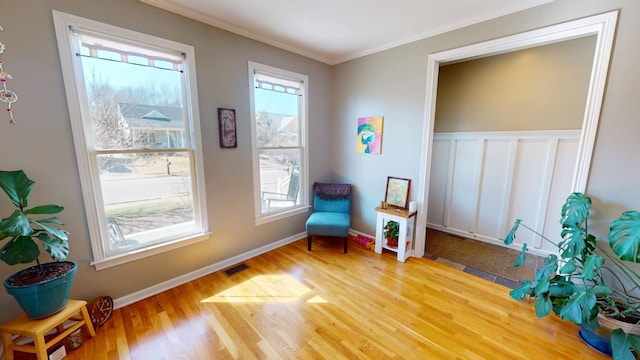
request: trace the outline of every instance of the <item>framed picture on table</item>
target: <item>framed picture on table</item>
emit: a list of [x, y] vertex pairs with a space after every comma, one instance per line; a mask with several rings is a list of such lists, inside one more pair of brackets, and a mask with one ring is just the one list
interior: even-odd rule
[[409, 179], [393, 177], [388, 177], [386, 190], [385, 201], [387, 202], [388, 206], [406, 209], [407, 208], [408, 198], [410, 187], [411, 180]]

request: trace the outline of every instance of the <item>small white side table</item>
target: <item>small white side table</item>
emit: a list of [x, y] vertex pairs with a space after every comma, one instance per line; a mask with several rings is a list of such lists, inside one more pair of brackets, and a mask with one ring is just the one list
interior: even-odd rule
[[[413, 255], [413, 240], [414, 236], [415, 222], [417, 211], [410, 212], [406, 209], [388, 208], [384, 209], [377, 206], [375, 209], [377, 213], [376, 232], [375, 252], [381, 254], [383, 248], [397, 253], [397, 260], [403, 262], [409, 257]], [[387, 221], [394, 221], [399, 223], [399, 229], [398, 246], [394, 247], [387, 245], [383, 235], [384, 227]]]

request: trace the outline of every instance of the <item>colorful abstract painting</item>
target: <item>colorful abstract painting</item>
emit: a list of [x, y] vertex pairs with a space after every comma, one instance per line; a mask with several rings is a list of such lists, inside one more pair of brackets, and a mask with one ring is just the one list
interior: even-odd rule
[[358, 153], [373, 154], [381, 154], [382, 133], [383, 127], [383, 116], [377, 116], [375, 117], [366, 117], [358, 118], [358, 126], [356, 144], [356, 150]]
[[409, 179], [392, 177], [388, 177], [387, 183], [387, 187], [385, 199], [388, 205], [396, 207], [405, 208], [407, 207], [407, 203], [411, 180]]

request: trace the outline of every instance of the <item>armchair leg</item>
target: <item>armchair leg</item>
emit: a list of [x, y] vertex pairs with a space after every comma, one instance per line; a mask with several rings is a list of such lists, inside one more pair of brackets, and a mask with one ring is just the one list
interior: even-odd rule
[[345, 255], [347, 253], [348, 241], [348, 236], [344, 238], [344, 251]]
[[308, 235], [308, 251], [311, 251], [312, 245], [312, 235]]

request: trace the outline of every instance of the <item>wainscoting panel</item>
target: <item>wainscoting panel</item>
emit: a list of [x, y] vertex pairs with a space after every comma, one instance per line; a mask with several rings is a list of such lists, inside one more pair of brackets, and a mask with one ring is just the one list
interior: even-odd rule
[[429, 205], [427, 223], [444, 224], [445, 214], [447, 201], [446, 200], [446, 193], [444, 189], [448, 188], [447, 182], [450, 177], [449, 174], [450, 164], [449, 164], [451, 149], [451, 141], [444, 141], [434, 139], [432, 148], [433, 153], [439, 156], [432, 156], [430, 181], [432, 189], [438, 189], [438, 191], [430, 191], [428, 195], [429, 204], [438, 204], [435, 206]]
[[[529, 226], [558, 240], [560, 228], [558, 224], [560, 207], [569, 193], [574, 174], [580, 131], [563, 131], [499, 132], [464, 133], [434, 133], [431, 179], [429, 195], [428, 227], [500, 245], [515, 219], [523, 219]], [[517, 239], [517, 249], [525, 241], [532, 251], [544, 254], [554, 251], [553, 247], [545, 247], [540, 238], [521, 231]]]
[[476, 212], [474, 206], [476, 202], [477, 195], [477, 188], [480, 165], [479, 157], [481, 141], [478, 139], [459, 139], [453, 143], [453, 152], [450, 157], [453, 161], [450, 181], [451, 185], [449, 195], [449, 206], [446, 213], [446, 222], [447, 226], [466, 232], [474, 232], [475, 223], [474, 218]]
[[496, 139], [492, 141], [484, 140], [485, 146], [481, 182], [479, 186], [480, 190], [480, 195], [477, 205], [477, 221], [474, 232], [485, 237], [492, 237], [497, 238], [500, 234], [505, 225], [506, 210], [508, 210], [509, 192], [506, 190], [511, 188], [511, 179], [505, 175], [512, 172], [513, 162], [511, 158], [511, 153], [512, 142], [507, 139]]
[[[553, 177], [554, 180], [550, 189], [549, 198], [546, 214], [547, 214], [544, 224], [544, 234], [554, 240], [560, 239], [561, 227], [559, 222], [561, 214], [561, 209], [569, 193], [570, 184], [573, 182], [574, 173], [576, 166], [576, 155], [578, 151], [579, 139], [572, 140], [566, 139], [562, 141], [558, 141], [558, 148]], [[543, 242], [542, 250], [549, 252], [553, 252], [557, 249], [547, 242]]]

